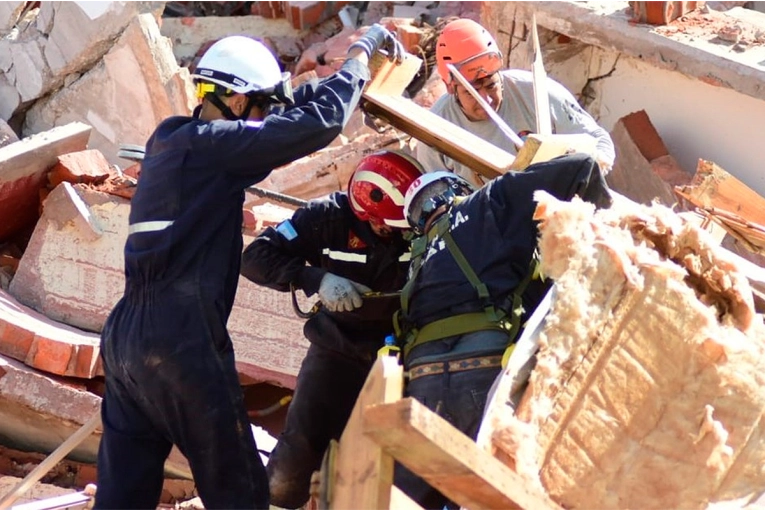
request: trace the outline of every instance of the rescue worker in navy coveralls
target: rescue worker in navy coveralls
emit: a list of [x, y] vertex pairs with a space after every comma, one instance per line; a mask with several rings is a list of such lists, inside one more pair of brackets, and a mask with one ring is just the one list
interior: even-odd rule
[[[533, 275], [538, 232], [533, 217], [535, 206], [533, 192], [543, 189], [562, 201], [576, 196], [602, 207], [609, 207], [611, 199], [598, 164], [590, 156], [575, 154], [530, 166], [523, 173], [509, 172], [492, 180], [474, 193], [469, 182], [449, 171], [429, 172], [410, 187], [406, 196], [407, 219], [420, 237], [413, 241], [410, 277], [402, 292], [402, 309], [397, 316], [397, 335], [403, 346], [404, 367], [409, 376], [404, 395], [416, 398], [471, 438], [476, 439], [489, 389], [501, 370], [503, 355], [516, 340], [520, 327], [537, 306], [550, 286]], [[394, 479], [396, 485], [425, 508], [440, 508], [452, 504], [444, 496], [400, 465], [396, 465]]]
[[[326, 146], [339, 134], [359, 100], [364, 84], [369, 78], [368, 59], [377, 49], [385, 49], [391, 59], [401, 59], [401, 46], [385, 28], [375, 24], [350, 49], [342, 69], [321, 82], [308, 83], [289, 93], [289, 74], [282, 74], [272, 53], [259, 42], [238, 35], [218, 40], [202, 57], [193, 75], [201, 102], [191, 117], [172, 117], [162, 122], [148, 141], [139, 184], [132, 203], [125, 251], [125, 293], [106, 321], [101, 343], [107, 383], [102, 404], [103, 433], [98, 454], [97, 508], [156, 508], [161, 494], [164, 462], [175, 444], [188, 460], [199, 495], [206, 509], [268, 508], [269, 502], [267, 476], [254, 441], [234, 363], [234, 352], [226, 325], [235, 297], [241, 259], [244, 190], [277, 168]], [[268, 110], [274, 102], [287, 105], [277, 114]]]
[[[326, 199], [312, 201], [276, 228], [268, 228], [244, 250], [241, 273], [253, 282], [281, 291], [289, 291], [291, 286], [303, 290], [306, 295], [318, 294], [322, 307], [305, 323], [304, 334], [311, 344], [299, 372], [293, 399], [288, 410], [285, 427], [267, 463], [272, 504], [286, 508], [299, 508], [308, 501], [311, 473], [319, 468], [330, 439], [339, 439], [378, 351], [384, 344], [385, 336], [393, 333], [392, 316], [399, 307], [399, 292], [405, 282], [410, 259], [409, 243], [401, 233], [409, 227], [404, 215], [404, 194], [411, 183], [422, 174], [421, 165], [399, 152], [384, 150], [363, 158], [351, 177], [347, 193], [334, 193]], [[388, 297], [364, 297], [371, 291], [395, 294]]]

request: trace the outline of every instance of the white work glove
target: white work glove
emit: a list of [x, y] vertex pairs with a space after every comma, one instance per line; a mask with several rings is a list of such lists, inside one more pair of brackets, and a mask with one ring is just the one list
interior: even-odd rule
[[374, 53], [379, 50], [385, 51], [389, 60], [399, 63], [402, 61], [405, 51], [401, 43], [396, 39], [395, 35], [383, 26], [377, 23], [375, 23], [355, 42], [348, 48], [349, 53], [353, 48], [361, 48], [370, 59]]
[[318, 294], [321, 301], [328, 310], [334, 312], [347, 311], [351, 311], [362, 306], [362, 294], [372, 291], [371, 289], [363, 285], [331, 273], [326, 273], [320, 283]]

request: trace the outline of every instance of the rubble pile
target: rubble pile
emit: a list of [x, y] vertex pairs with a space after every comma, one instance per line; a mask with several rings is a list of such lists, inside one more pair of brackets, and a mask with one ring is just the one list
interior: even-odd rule
[[[9, 449], [0, 458], [0, 475], [24, 476], [35, 464], [21, 461], [24, 452], [49, 453], [99, 410], [103, 371], [99, 355], [99, 333], [111, 308], [121, 296], [124, 278], [122, 251], [127, 233], [129, 203], [140, 175], [140, 163], [119, 157], [123, 144], [143, 144], [158, 123], [170, 115], [189, 115], [195, 103], [188, 65], [214, 41], [231, 33], [226, 20], [279, 24], [280, 20], [243, 12], [240, 6], [220, 6], [224, 11], [200, 12], [200, 3], [174, 3], [169, 11], [163, 2], [115, 2], [102, 6], [72, 3], [11, 2], [0, 5], [0, 55], [0, 118], [0, 159], [0, 331], [0, 443]], [[307, 344], [302, 335], [303, 321], [294, 314], [288, 295], [258, 287], [242, 277], [229, 325], [249, 409], [264, 409], [292, 390]], [[341, 136], [327, 148], [273, 172], [259, 187], [301, 199], [315, 198], [346, 187], [353, 169], [365, 154], [387, 147], [411, 150], [403, 134], [391, 128], [379, 133], [365, 125], [360, 112], [356, 112]], [[351, 41], [359, 36], [355, 27], [343, 27], [336, 10], [284, 35], [262, 38], [277, 54], [286, 71], [296, 71], [301, 50], [315, 43], [334, 50], [338, 59], [316, 70], [321, 76], [333, 72]], [[72, 461], [49, 474], [43, 481], [78, 489], [95, 480], [94, 462], [100, 434], [99, 430], [71, 454]], [[261, 230], [291, 216], [294, 206], [270, 202], [252, 193], [245, 204], [245, 243]], [[410, 51], [422, 54], [420, 38], [428, 31], [432, 53], [433, 30], [406, 17], [392, 17], [395, 5], [387, 3], [359, 14], [374, 22], [381, 21], [406, 39]], [[194, 495], [186, 460], [175, 450], [166, 466], [168, 478], [162, 500], [168, 504]], [[177, 19], [192, 26], [196, 19], [214, 23], [178, 47], [195, 46], [192, 58], [174, 55], [176, 41], [163, 36], [160, 27]], [[439, 80], [427, 82], [431, 68], [410, 92], [422, 92], [426, 106], [438, 96]], [[276, 436], [284, 413], [260, 420]], [[176, 14], [201, 14], [207, 18], [171, 18]], [[13, 478], [5, 477], [2, 486], [11, 486]], [[455, 2], [457, 16], [465, 10]]]

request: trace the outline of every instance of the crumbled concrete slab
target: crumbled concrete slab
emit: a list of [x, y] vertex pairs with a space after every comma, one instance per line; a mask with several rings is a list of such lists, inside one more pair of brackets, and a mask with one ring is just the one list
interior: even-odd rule
[[[124, 271], [123, 252], [129, 221], [130, 201], [79, 184], [72, 186], [103, 233], [94, 237], [86, 225], [75, 226], [79, 213], [68, 204], [68, 200], [51, 201], [52, 194], [25, 251], [9, 290], [16, 299], [55, 320], [89, 331], [100, 332], [112, 308], [122, 296], [124, 288]], [[296, 376], [308, 345], [302, 334], [303, 321], [292, 312], [289, 294], [281, 293], [256, 285], [241, 277], [235, 305], [228, 323], [237, 357], [239, 370], [255, 380], [293, 388]], [[63, 184], [53, 191], [63, 194]]]
[[[121, 198], [95, 191], [83, 185], [72, 186], [85, 205], [77, 208], [66, 195], [66, 187], [62, 184], [53, 191], [44, 204], [44, 209], [26, 249], [10, 287], [11, 294], [22, 303], [55, 320], [89, 331], [99, 332], [110, 309], [119, 298], [124, 287], [123, 248], [127, 235], [129, 202]], [[92, 217], [89, 223], [95, 223], [104, 235], [95, 235], [83, 219], [80, 211], [85, 207], [85, 215]]]
[[292, 196], [306, 199], [320, 197], [335, 191], [346, 189], [351, 175], [361, 159], [368, 154], [384, 148], [400, 148], [398, 131], [390, 130], [382, 134], [375, 133], [359, 136], [346, 144], [323, 149], [274, 171], [257, 186]]
[[[63, 86], [67, 75], [84, 71], [98, 61], [110, 48], [114, 41], [136, 15], [142, 12], [159, 12], [164, 2], [113, 2], [105, 3], [83, 2], [42, 2], [35, 23], [27, 24], [12, 37], [0, 38], [0, 68], [5, 74], [10, 85], [18, 92], [20, 102], [16, 104], [0, 104], [0, 110], [14, 112], [20, 105], [41, 97]], [[1, 94], [0, 100], [12, 99], [9, 94]]]
[[[70, 384], [63, 384], [45, 373], [34, 370], [19, 362], [0, 355], [0, 441], [8, 447], [26, 451], [50, 453], [84, 424], [91, 416], [100, 411], [101, 397]], [[68, 458], [81, 462], [92, 463], [96, 460], [101, 431], [100, 427], [71, 452]], [[191, 479], [187, 461], [174, 447], [164, 467], [167, 475], [185, 479]]]
[[75, 120], [88, 123], [94, 127], [88, 148], [100, 150], [110, 163], [117, 164], [123, 162], [118, 156], [119, 144], [129, 142], [144, 143], [162, 120], [173, 115], [189, 115], [194, 105], [194, 93], [187, 69], [178, 67], [169, 40], [161, 36], [156, 20], [150, 13], [135, 17], [98, 64], [63, 89], [37, 102], [27, 113], [23, 132], [38, 132]]
[[47, 184], [47, 173], [58, 161], [58, 156], [72, 152], [86, 149], [91, 130], [90, 126], [82, 123], [73, 122], [21, 140], [0, 148], [0, 216], [3, 220], [0, 224], [0, 242], [4, 241], [23, 229], [33, 225], [39, 215], [39, 192]]
[[228, 17], [207, 16], [203, 17], [162, 18], [161, 34], [170, 39], [176, 60], [182, 65], [191, 61], [205, 43], [233, 34], [243, 35], [261, 39], [282, 38], [298, 38], [299, 32], [285, 19], [270, 19], [259, 16], [234, 16]]

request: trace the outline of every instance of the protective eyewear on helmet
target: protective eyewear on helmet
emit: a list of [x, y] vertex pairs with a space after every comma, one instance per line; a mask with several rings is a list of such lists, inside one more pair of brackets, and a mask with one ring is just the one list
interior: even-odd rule
[[214, 83], [198, 80], [196, 83], [196, 96], [198, 99], [202, 99], [209, 93], [225, 96], [232, 95], [233, 91], [230, 89], [221, 86]]
[[502, 55], [496, 51], [488, 50], [456, 63], [454, 67], [471, 82], [491, 75], [497, 72], [502, 66]]

